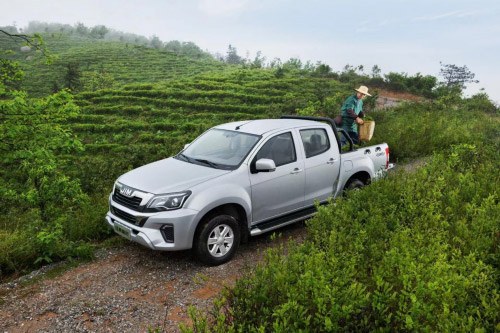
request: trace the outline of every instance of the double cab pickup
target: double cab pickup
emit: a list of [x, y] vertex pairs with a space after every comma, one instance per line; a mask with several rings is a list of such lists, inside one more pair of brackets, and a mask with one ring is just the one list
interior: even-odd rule
[[310, 217], [315, 214], [315, 203], [323, 203], [342, 194], [344, 190], [359, 188], [383, 176], [389, 167], [389, 149], [386, 143], [372, 146], [356, 147], [344, 131], [337, 128], [330, 118], [288, 116], [281, 119], [272, 119], [241, 121], [224, 124], [209, 129], [174, 156], [148, 164], [128, 172], [118, 178], [109, 197], [109, 211], [106, 216], [107, 223], [121, 236], [155, 250], [169, 251], [191, 249], [202, 262], [211, 265], [218, 265], [229, 261], [237, 250], [240, 243], [246, 239]]

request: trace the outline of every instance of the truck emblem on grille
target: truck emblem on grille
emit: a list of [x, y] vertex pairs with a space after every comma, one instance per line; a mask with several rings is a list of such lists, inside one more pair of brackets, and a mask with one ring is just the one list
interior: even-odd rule
[[120, 194], [124, 195], [128, 197], [131, 197], [133, 192], [133, 189], [126, 187], [122, 187], [120, 190]]

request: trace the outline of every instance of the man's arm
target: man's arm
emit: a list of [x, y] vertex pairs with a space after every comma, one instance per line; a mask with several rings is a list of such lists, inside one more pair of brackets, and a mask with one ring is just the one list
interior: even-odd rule
[[347, 116], [353, 119], [355, 119], [359, 116], [355, 113], [354, 109], [348, 109], [347, 111], [346, 109]]

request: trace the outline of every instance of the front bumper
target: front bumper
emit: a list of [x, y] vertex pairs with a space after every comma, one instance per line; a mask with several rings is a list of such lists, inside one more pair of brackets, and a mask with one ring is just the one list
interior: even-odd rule
[[[116, 231], [117, 227], [124, 226], [130, 230], [129, 239], [154, 250], [172, 251], [189, 249], [192, 248], [193, 237], [196, 230], [198, 211], [182, 208], [177, 210], [151, 213], [143, 213], [132, 210], [113, 201], [110, 196], [109, 202], [111, 206], [134, 217], [145, 220], [144, 224], [141, 226], [129, 222], [113, 213], [113, 209], [109, 210], [105, 218], [106, 222]], [[173, 227], [173, 241], [166, 241], [160, 228], [165, 225], [169, 225]], [[123, 234], [117, 233], [123, 236]]]

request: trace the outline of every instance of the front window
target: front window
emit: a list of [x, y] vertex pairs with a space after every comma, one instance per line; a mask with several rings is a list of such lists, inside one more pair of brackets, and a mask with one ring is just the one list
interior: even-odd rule
[[291, 132], [287, 132], [278, 135], [274, 137], [267, 141], [257, 154], [254, 160], [256, 161], [263, 158], [274, 160], [276, 168], [277, 167], [297, 161], [296, 160], [296, 154], [292, 136]]
[[235, 131], [216, 129], [211, 129], [198, 138], [181, 153], [175, 157], [188, 162], [215, 168], [232, 170], [238, 167], [254, 146], [259, 140], [261, 136]]

